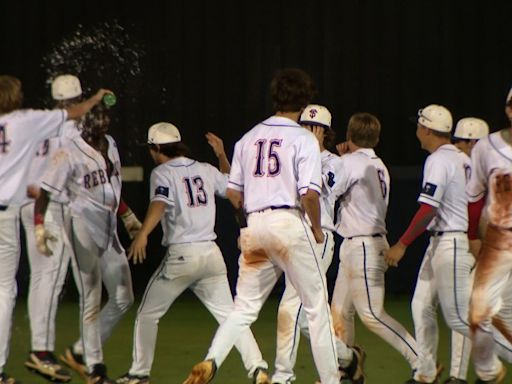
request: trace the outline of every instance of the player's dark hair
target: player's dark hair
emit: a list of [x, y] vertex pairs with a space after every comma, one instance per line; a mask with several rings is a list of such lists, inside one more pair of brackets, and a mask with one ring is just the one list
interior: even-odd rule
[[441, 138], [447, 139], [451, 139], [451, 132], [443, 132], [431, 129], [430, 130], [434, 136]]
[[182, 142], [175, 142], [177, 143], [157, 144], [149, 144], [149, 147], [153, 150], [161, 153], [169, 158], [173, 158], [182, 156], [186, 157], [191, 158], [191, 152], [187, 145]]
[[352, 115], [348, 123], [347, 138], [360, 148], [373, 148], [378, 144], [381, 128], [381, 124], [377, 117], [369, 113], [357, 113]]
[[80, 102], [83, 100], [83, 96], [81, 95], [78, 96], [73, 98], [62, 100], [54, 100], [55, 106], [60, 109], [63, 109], [67, 107]]
[[325, 134], [324, 139], [324, 143], [323, 143], [325, 148], [331, 151], [335, 149], [336, 137], [336, 132], [331, 128], [326, 128], [324, 131]]
[[270, 83], [270, 88], [274, 111], [277, 112], [296, 112], [300, 111], [307, 105], [308, 105], [316, 93], [316, 87], [313, 81], [309, 75], [301, 69], [293, 68], [287, 68], [276, 73]]
[[8, 75], [0, 75], [0, 114], [8, 113], [17, 109], [21, 108], [23, 97], [21, 86], [21, 82], [18, 78]]

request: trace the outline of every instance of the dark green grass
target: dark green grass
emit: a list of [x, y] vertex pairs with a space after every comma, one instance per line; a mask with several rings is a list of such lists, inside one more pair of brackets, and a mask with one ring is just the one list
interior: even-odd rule
[[[153, 383], [181, 384], [192, 365], [204, 358], [217, 325], [211, 316], [195, 297], [186, 293], [173, 305], [168, 313], [160, 322], [157, 347], [151, 377]], [[401, 355], [381, 339], [356, 322], [356, 341], [363, 346], [367, 352], [366, 370], [368, 379], [366, 383], [403, 383], [410, 375], [410, 368]], [[23, 366], [29, 347], [29, 327], [25, 301], [19, 300], [16, 307], [10, 354], [6, 371], [24, 383], [44, 383], [43, 379], [28, 372]], [[137, 308], [136, 304], [120, 323], [112, 337], [106, 344], [104, 350], [105, 361], [108, 367], [110, 376], [114, 378], [126, 372], [131, 364], [132, 333], [134, 317]], [[275, 323], [277, 300], [273, 298], [266, 303], [257, 321], [252, 328], [264, 356], [272, 367], [275, 354]], [[60, 352], [78, 336], [78, 304], [66, 301], [61, 304], [58, 315], [56, 353]], [[217, 383], [230, 384], [249, 383], [237, 351], [233, 350], [213, 381]], [[317, 377], [308, 342], [305, 338], [301, 341], [296, 371], [298, 384], [312, 384]], [[404, 325], [409, 331], [413, 330], [408, 298], [388, 298], [386, 305], [387, 311]], [[448, 375], [449, 365], [449, 334], [444, 324], [440, 321], [439, 361], [445, 366], [444, 378]], [[474, 381], [474, 374], [470, 368], [470, 382]], [[76, 375], [72, 382], [83, 382]]]

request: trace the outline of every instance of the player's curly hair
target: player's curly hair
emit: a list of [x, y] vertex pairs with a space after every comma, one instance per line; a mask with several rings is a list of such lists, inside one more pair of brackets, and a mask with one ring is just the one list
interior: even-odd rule
[[369, 113], [357, 113], [352, 115], [348, 123], [347, 140], [351, 140], [356, 146], [363, 148], [374, 148], [378, 143], [381, 129], [381, 125], [377, 117]]
[[5, 114], [15, 110], [21, 108], [23, 97], [21, 86], [21, 82], [18, 78], [8, 75], [0, 75], [0, 114]]
[[182, 156], [190, 158], [192, 157], [191, 151], [187, 145], [182, 142], [175, 142], [177, 143], [155, 144], [149, 144], [149, 147], [153, 150], [161, 153], [169, 158], [173, 158]]
[[279, 112], [296, 112], [301, 111], [307, 105], [308, 105], [316, 93], [316, 86], [313, 80], [307, 73], [300, 69], [294, 68], [287, 68], [276, 73], [270, 83], [270, 88], [273, 104], [274, 111]]

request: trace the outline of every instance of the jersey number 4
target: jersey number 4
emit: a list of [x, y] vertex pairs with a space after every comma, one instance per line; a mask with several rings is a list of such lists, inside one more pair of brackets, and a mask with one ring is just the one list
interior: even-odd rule
[[206, 192], [204, 189], [204, 182], [200, 176], [196, 176], [191, 178], [185, 177], [182, 180], [185, 186], [185, 190], [188, 198], [188, 207], [194, 207], [207, 205], [208, 201], [208, 197]]
[[0, 153], [6, 153], [8, 152], [7, 148], [10, 144], [10, 142], [11, 141], [7, 140], [6, 132], [6, 128], [5, 125], [0, 125]]
[[265, 139], [261, 139], [256, 141], [255, 145], [257, 148], [256, 167], [253, 173], [255, 177], [262, 177], [266, 175], [268, 177], [272, 177], [276, 176], [280, 173], [280, 169], [281, 165], [279, 156], [276, 149], [281, 146], [282, 140], [280, 139], [272, 139], [268, 141]]

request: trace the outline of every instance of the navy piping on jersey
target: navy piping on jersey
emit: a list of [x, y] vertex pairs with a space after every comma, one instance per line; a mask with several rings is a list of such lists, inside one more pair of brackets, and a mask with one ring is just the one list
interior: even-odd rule
[[[315, 255], [315, 250], [312, 242], [309, 237], [306, 225], [305, 220], [303, 216], [301, 216], [301, 222], [303, 226], [304, 231], [314, 257], [316, 267], [319, 274], [321, 278], [321, 282], [325, 292], [327, 292], [326, 282], [322, 275], [324, 275], [321, 268]], [[329, 305], [327, 300], [325, 308], [328, 314], [327, 318], [330, 326], [328, 331], [331, 333], [331, 346], [333, 350], [334, 356], [337, 356], [337, 350], [335, 345], [332, 341], [335, 337], [335, 335], [332, 335], [333, 326], [332, 321], [330, 309]], [[336, 366], [338, 366], [338, 361], [336, 361]], [[342, 358], [340, 355], [338, 358]]]
[[244, 186], [243, 184], [239, 184], [232, 181], [228, 181], [228, 184], [232, 184], [236, 186], [241, 187], [243, 188]]
[[423, 193], [420, 193], [420, 197], [425, 198], [434, 202], [438, 204], [440, 204], [440, 202], [427, 195]]
[[320, 190], [321, 188], [322, 187], [317, 184], [313, 182], [310, 183], [310, 184], [315, 186], [319, 188]]
[[406, 344], [408, 348], [412, 351], [415, 356], [418, 356], [417, 352], [414, 349], [401, 334], [394, 330], [394, 329], [379, 318], [377, 316], [372, 308], [370, 294], [370, 290], [368, 282], [367, 269], [367, 255], [366, 250], [365, 243], [366, 242], [362, 241], [363, 252], [364, 258], [364, 276], [368, 302], [368, 307], [374, 319], [384, 326], [393, 333]]
[[178, 164], [180, 165], [166, 164], [167, 165], [173, 167], [188, 167], [196, 163], [196, 160], [190, 160], [193, 161], [189, 164]]
[[60, 193], [63, 191], [53, 186], [46, 183], [47, 182], [42, 182], [42, 185], [47, 187]]
[[301, 128], [302, 128], [301, 126], [297, 125], [279, 124], [270, 124], [262, 122], [259, 124], [267, 126], [284, 127]]
[[488, 140], [490, 144], [496, 152], [509, 161], [511, 161], [512, 163], [512, 159], [507, 156], [498, 149], [495, 143], [491, 140], [491, 136], [488, 136]]
[[292, 347], [290, 351], [289, 359], [291, 360], [293, 355], [297, 340], [297, 335], [299, 328], [299, 319], [302, 309], [303, 304], [301, 302], [298, 309], [297, 313], [295, 317], [295, 322], [293, 340]]

